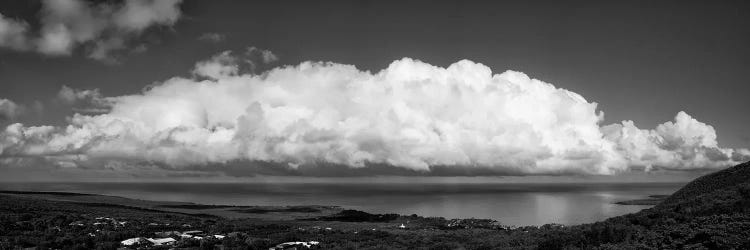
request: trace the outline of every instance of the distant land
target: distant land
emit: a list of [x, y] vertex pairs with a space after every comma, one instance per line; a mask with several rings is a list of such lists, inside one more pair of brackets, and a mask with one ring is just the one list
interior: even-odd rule
[[624, 205], [657, 205], [670, 196], [668, 195], [650, 195], [649, 198], [645, 199], [639, 199], [623, 201], [615, 202], [615, 204]]
[[137, 200], [111, 196], [55, 192], [37, 192], [7, 191], [0, 192], [0, 250], [26, 247], [72, 249], [114, 249], [122, 247], [148, 249], [211, 249], [217, 247], [228, 249], [281, 249], [295, 247], [308, 249], [750, 249], [750, 163], [745, 163], [695, 179], [670, 196], [653, 196], [647, 199], [617, 202], [621, 204], [657, 204], [652, 208], [594, 223], [571, 226], [555, 224], [519, 227], [506, 226], [492, 220], [482, 219], [449, 219], [416, 215], [374, 214], [332, 206], [235, 206]]
[[57, 201], [74, 203], [86, 206], [99, 206], [103, 204], [128, 208], [177, 213], [189, 215], [207, 215], [231, 219], [252, 219], [275, 220], [292, 220], [309, 218], [315, 216], [327, 216], [342, 211], [342, 208], [335, 206], [321, 206], [317, 205], [299, 206], [245, 206], [215, 205], [199, 204], [187, 202], [156, 201], [133, 199], [115, 196], [80, 193], [64, 192], [50, 192], [16, 191], [0, 190], [0, 194], [53, 201]]

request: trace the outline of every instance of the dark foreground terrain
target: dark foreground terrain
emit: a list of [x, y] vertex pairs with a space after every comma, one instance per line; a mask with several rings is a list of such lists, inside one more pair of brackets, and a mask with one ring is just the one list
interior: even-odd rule
[[[513, 228], [501, 225], [494, 221], [478, 219], [456, 220], [390, 214], [378, 215], [332, 207], [307, 206], [303, 207], [243, 207], [188, 204], [168, 204], [144, 201], [132, 201], [134, 205], [129, 205], [126, 198], [67, 193], [0, 192], [0, 249], [13, 249], [35, 247], [39, 249], [113, 249], [123, 247], [149, 249], [268, 249], [282, 243], [291, 242], [287, 247], [318, 249], [750, 249], [750, 163], [745, 163], [697, 179], [667, 198], [657, 197], [644, 202], [659, 202], [656, 206], [637, 213], [616, 217], [599, 222], [574, 226], [550, 225]], [[120, 243], [127, 239], [135, 239], [131, 246]], [[170, 242], [162, 243], [158, 241], [171, 238]]]

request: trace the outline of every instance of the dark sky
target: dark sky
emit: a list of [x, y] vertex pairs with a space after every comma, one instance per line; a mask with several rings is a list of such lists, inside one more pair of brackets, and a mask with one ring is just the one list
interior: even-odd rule
[[[22, 117], [22, 121], [31, 124], [62, 124], [71, 111], [54, 105], [51, 100], [63, 84], [80, 89], [98, 88], [107, 96], [136, 93], [147, 85], [179, 75], [188, 75], [196, 62], [224, 50], [241, 50], [249, 46], [271, 50], [280, 57], [280, 64], [294, 64], [308, 60], [330, 61], [355, 65], [361, 69], [378, 71], [397, 58], [410, 57], [440, 66], [446, 66], [461, 59], [468, 59], [485, 64], [498, 73], [512, 69], [581, 94], [590, 101], [598, 102], [606, 118], [605, 124], [633, 119], [641, 128], [652, 128], [657, 124], [671, 120], [678, 111], [684, 110], [697, 119], [716, 127], [721, 145], [729, 147], [750, 147], [750, 133], [747, 129], [750, 86], [746, 74], [750, 66], [750, 2], [744, 1], [480, 1], [469, 3], [461, 1], [207, 1], [187, 0], [182, 6], [183, 16], [174, 27], [148, 31], [142, 38], [149, 44], [147, 52], [123, 55], [117, 64], [104, 63], [86, 58], [79, 50], [67, 57], [50, 57], [34, 53], [0, 50], [0, 96], [26, 105], [38, 100], [46, 105], [42, 115]], [[9, 17], [27, 20], [33, 25], [39, 14], [39, 1], [6, 0], [0, 3], [0, 13]], [[222, 33], [227, 37], [222, 43], [208, 43], [197, 39], [202, 33]]]

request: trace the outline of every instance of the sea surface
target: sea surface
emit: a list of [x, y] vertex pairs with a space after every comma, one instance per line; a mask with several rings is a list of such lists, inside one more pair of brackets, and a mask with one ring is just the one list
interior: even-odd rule
[[616, 216], [638, 211], [651, 206], [617, 205], [612, 203], [619, 201], [645, 198], [649, 195], [671, 194], [685, 183], [545, 183], [541, 184], [519, 183], [426, 184], [422, 183], [339, 183], [335, 184], [323, 183], [94, 183], [0, 183], [0, 190], [61, 191], [113, 195], [146, 200], [192, 202], [204, 204], [249, 205], [335, 205], [375, 213], [417, 214], [423, 216], [436, 216], [448, 218], [484, 218], [495, 219], [506, 225], [541, 225], [549, 223], [557, 223], [569, 225], [593, 222]]

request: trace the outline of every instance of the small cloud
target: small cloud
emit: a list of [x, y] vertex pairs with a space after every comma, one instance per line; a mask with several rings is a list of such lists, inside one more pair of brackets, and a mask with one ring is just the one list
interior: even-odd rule
[[14, 20], [6, 17], [0, 14], [0, 47], [4, 47], [16, 50], [27, 50], [28, 48], [27, 34], [28, 30], [28, 24], [23, 21]]
[[247, 49], [245, 54], [250, 57], [252, 58], [250, 59], [258, 58], [265, 64], [267, 64], [275, 62], [279, 60], [278, 56], [269, 50], [260, 49], [253, 46]]
[[231, 51], [225, 51], [215, 55], [208, 60], [197, 62], [192, 72], [194, 75], [206, 77], [214, 79], [218, 79], [223, 78], [229, 76], [236, 75], [239, 71], [239, 66], [237, 63], [238, 59], [231, 54]]
[[11, 121], [13, 120], [19, 115], [23, 112], [23, 107], [10, 100], [0, 98], [0, 122], [5, 121]]
[[74, 104], [82, 101], [93, 100], [98, 100], [102, 98], [99, 89], [88, 90], [84, 90], [74, 89], [65, 85], [63, 85], [57, 95], [57, 98], [67, 104]]
[[227, 37], [223, 34], [217, 33], [204, 33], [198, 37], [198, 40], [207, 42], [211, 42], [216, 43], [224, 41], [226, 38]]
[[733, 152], [732, 156], [732, 160], [738, 162], [745, 162], [750, 161], [750, 150], [742, 148], [743, 149], [738, 149]]
[[110, 53], [113, 51], [122, 49], [126, 47], [125, 42], [122, 38], [109, 38], [111, 39], [97, 41], [93, 49], [88, 56], [89, 58], [104, 62], [111, 63], [116, 63], [119, 61]]
[[255, 47], [250, 47], [242, 54], [238, 54], [231, 51], [224, 51], [214, 55], [210, 59], [197, 62], [192, 72], [195, 76], [199, 76], [214, 79], [219, 79], [237, 75], [242, 72], [256, 72], [259, 68], [259, 66], [267, 65], [278, 60], [278, 57], [272, 52], [268, 50], [259, 49]]
[[278, 61], [278, 57], [270, 51], [266, 50], [265, 49], [262, 53], [263, 62], [265, 63], [269, 63], [273, 62]]
[[65, 85], [63, 85], [57, 95], [57, 100], [58, 100], [65, 104], [74, 106], [72, 111], [79, 113], [105, 113], [109, 111], [110, 105], [106, 98], [102, 97], [99, 89], [86, 90], [74, 89]]
[[30, 31], [28, 23], [7, 18], [0, 14], [0, 47], [21, 51], [31, 50], [49, 56], [70, 56], [77, 47], [84, 47], [88, 57], [95, 60], [106, 62], [116, 62], [115, 54], [120, 51], [126, 51], [130, 44], [144, 32], [151, 27], [164, 26], [172, 26], [181, 16], [180, 4], [183, 0], [161, 0], [157, 1], [143, 0], [131, 0], [120, 3], [111, 3], [107, 2], [95, 4], [80, 0], [42, 0], [40, 15], [40, 27], [38, 31]]

